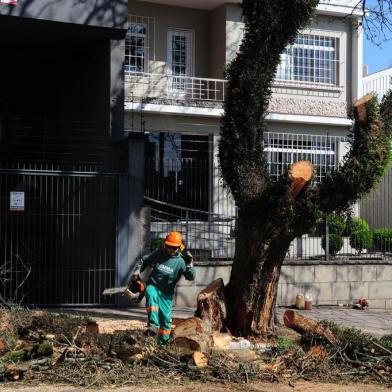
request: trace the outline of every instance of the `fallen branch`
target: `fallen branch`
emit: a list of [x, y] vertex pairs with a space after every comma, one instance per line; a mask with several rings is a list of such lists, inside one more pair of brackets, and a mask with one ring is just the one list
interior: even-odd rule
[[294, 330], [302, 334], [307, 333], [317, 335], [324, 337], [327, 341], [333, 345], [338, 345], [338, 340], [336, 337], [328, 327], [320, 324], [313, 320], [307, 318], [303, 316], [298, 312], [291, 310], [286, 310], [283, 317], [284, 322], [285, 326]]

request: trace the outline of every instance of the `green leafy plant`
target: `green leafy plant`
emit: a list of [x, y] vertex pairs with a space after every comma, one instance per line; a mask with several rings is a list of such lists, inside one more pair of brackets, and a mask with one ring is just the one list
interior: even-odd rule
[[372, 232], [368, 224], [364, 219], [358, 218], [354, 218], [351, 224], [350, 242], [350, 246], [358, 251], [360, 254], [362, 250], [371, 248], [372, 244]]
[[388, 228], [380, 228], [382, 229], [378, 229], [374, 230], [373, 235], [373, 246], [374, 250], [382, 252], [391, 252], [392, 250], [392, 229]]
[[281, 355], [285, 353], [290, 350], [298, 350], [300, 347], [299, 343], [289, 338], [284, 336], [279, 336], [281, 337], [278, 337], [276, 346], [274, 351], [277, 355]]
[[[329, 255], [334, 256], [342, 249], [344, 241], [343, 242], [343, 237], [339, 234], [331, 233], [333, 234], [329, 234]], [[322, 238], [322, 247], [326, 252], [326, 237], [325, 234]]]
[[153, 251], [159, 249], [163, 246], [164, 240], [163, 238], [159, 237], [158, 237], [151, 240], [150, 247], [151, 251]]

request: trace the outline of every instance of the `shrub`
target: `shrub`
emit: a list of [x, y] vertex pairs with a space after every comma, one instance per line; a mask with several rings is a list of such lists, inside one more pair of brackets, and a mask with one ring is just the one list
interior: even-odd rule
[[373, 237], [373, 246], [376, 251], [385, 252], [391, 252], [392, 250], [392, 229], [388, 228], [380, 228], [382, 229], [378, 229], [374, 230]]
[[164, 239], [159, 237], [157, 238], [152, 239], [150, 245], [151, 251], [154, 251], [161, 248], [163, 246], [164, 240]]
[[329, 215], [327, 219], [329, 227], [329, 233], [332, 234], [342, 235], [344, 231], [346, 228], [346, 217], [343, 215], [335, 213], [333, 213]]
[[364, 219], [358, 218], [354, 218], [351, 224], [350, 243], [351, 247], [356, 249], [360, 254], [363, 249], [369, 249], [372, 245], [372, 232], [368, 224]]
[[326, 232], [326, 221], [328, 222], [329, 230], [329, 234], [335, 234], [342, 235], [346, 229], [347, 223], [347, 219], [345, 215], [340, 214], [336, 213], [330, 214], [321, 214], [318, 219], [317, 224], [310, 231], [310, 235], [321, 236], [325, 236]]
[[[329, 255], [334, 256], [342, 249], [343, 245], [343, 238], [342, 236], [338, 234], [332, 233], [333, 234], [329, 234]], [[322, 238], [322, 247], [326, 252], [326, 237], [325, 234]]]

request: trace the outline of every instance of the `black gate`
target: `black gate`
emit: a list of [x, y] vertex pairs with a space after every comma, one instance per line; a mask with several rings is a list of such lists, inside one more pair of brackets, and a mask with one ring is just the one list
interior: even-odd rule
[[34, 170], [0, 169], [0, 295], [4, 301], [22, 301], [27, 304], [52, 305], [77, 305], [110, 304], [111, 299], [101, 297], [103, 289], [114, 285], [116, 264], [115, 258], [118, 184], [118, 175], [78, 171], [70, 172], [51, 170]]

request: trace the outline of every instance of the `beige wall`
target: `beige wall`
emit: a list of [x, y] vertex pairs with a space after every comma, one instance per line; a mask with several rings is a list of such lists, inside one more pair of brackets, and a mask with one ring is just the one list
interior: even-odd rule
[[221, 6], [212, 12], [211, 17], [211, 39], [210, 56], [211, 78], [219, 79], [223, 79], [223, 74], [224, 68], [226, 61], [226, 6]]
[[167, 59], [167, 35], [168, 29], [183, 29], [193, 31], [195, 39], [193, 61], [194, 59], [194, 76], [206, 78], [210, 76], [210, 61], [209, 57], [211, 40], [210, 37], [210, 12], [207, 11], [184, 8], [130, 0], [129, 3], [129, 14], [134, 15], [155, 18], [155, 37], [150, 37], [150, 46], [154, 44], [155, 48], [155, 60], [150, 59], [150, 73], [164, 73]]

